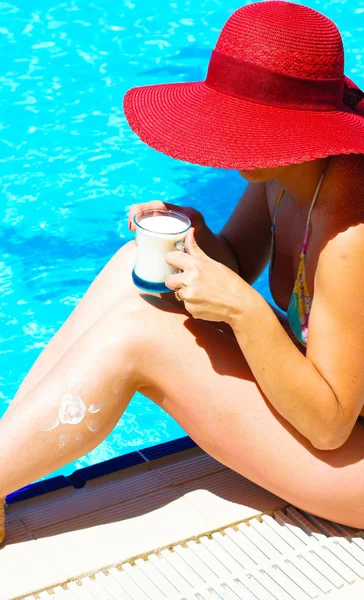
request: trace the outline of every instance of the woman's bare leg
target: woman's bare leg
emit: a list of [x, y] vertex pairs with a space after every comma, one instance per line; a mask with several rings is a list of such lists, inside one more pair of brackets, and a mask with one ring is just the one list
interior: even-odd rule
[[[57, 363], [67, 350], [117, 303], [129, 296], [137, 295], [141, 292], [133, 285], [131, 274], [135, 259], [135, 244], [133, 240], [120, 248], [98, 275], [92, 283], [82, 299], [62, 326], [53, 337], [36, 361], [26, 376], [7, 410], [7, 415], [15, 408], [21, 399], [26, 397]], [[4, 536], [4, 522], [3, 505], [4, 500], [0, 498], [0, 544]], [[164, 294], [164, 298], [168, 298], [171, 303], [178, 304], [172, 292], [168, 294]]]
[[[131, 273], [135, 259], [135, 245], [133, 241], [122, 247], [111, 259], [92, 283], [82, 299], [66, 321], [53, 337], [36, 361], [26, 376], [8, 408], [7, 413], [13, 410], [20, 400], [29, 394], [59, 360], [75, 341], [107, 313], [110, 308], [127, 295], [136, 290], [132, 282]], [[0, 499], [0, 545], [5, 535], [4, 522], [4, 499]]]
[[124, 303], [122, 320], [120, 322], [120, 310], [115, 314], [112, 309], [83, 334], [79, 338], [31, 391], [20, 399], [14, 407], [5, 414], [0, 423], [0, 496], [4, 497], [14, 491], [82, 456], [98, 445], [114, 428], [138, 386], [138, 354], [134, 349], [133, 306]]
[[236, 341], [204, 321], [190, 319], [167, 308], [160, 299], [150, 297], [147, 301], [150, 318], [145, 318], [143, 336], [150, 342], [141, 346], [139, 369], [143, 384], [139, 391], [151, 399], [173, 417], [198, 445], [217, 460], [275, 494], [302, 509], [322, 517], [355, 527], [364, 528], [364, 428], [357, 422], [349, 439], [341, 448], [331, 451], [318, 450], [274, 409], [257, 385]]
[[[357, 424], [345, 445], [334, 451], [318, 451], [273, 409], [260, 391], [234, 338], [220, 331], [209, 323], [188, 318], [179, 308], [160, 298], [139, 295], [118, 303], [85, 334], [78, 339], [29, 395], [22, 399], [0, 424], [0, 494], [5, 494], [74, 459], [88, 451], [102, 440], [116, 423], [136, 389], [148, 396], [171, 415], [200, 446], [219, 461], [297, 506], [315, 514], [356, 527], [364, 527], [364, 429]], [[62, 396], [79, 393], [87, 409], [85, 418], [76, 425], [62, 423], [46, 432], [54, 423]], [[107, 404], [98, 411], [102, 399], [107, 399]], [[69, 377], [75, 367], [79, 377]]]
[[[122, 247], [112, 258], [96, 278], [80, 302], [40, 355], [28, 373], [0, 423], [0, 431], [10, 432], [10, 416], [14, 413], [12, 421], [15, 425], [20, 414], [16, 409], [21, 405], [22, 413], [26, 404], [29, 415], [32, 410], [36, 412], [36, 405], [45, 388], [49, 394], [49, 382], [56, 382], [60, 359], [64, 358], [66, 365], [69, 360], [67, 353], [83, 337], [83, 342], [71, 350], [78, 356], [73, 367], [68, 365], [66, 369], [71, 369], [71, 381], [76, 378], [71, 391], [73, 396], [79, 396], [87, 406], [86, 400], [77, 390], [77, 377], [75, 373], [80, 357], [85, 357], [85, 364], [89, 366], [89, 371], [97, 369], [97, 365], [90, 364], [91, 352], [88, 345], [91, 338], [96, 343], [94, 357], [97, 362], [100, 354], [105, 356], [105, 344], [110, 338], [109, 334], [110, 320], [107, 314], [115, 305], [127, 299], [123, 306], [124, 317], [126, 324], [123, 329], [126, 335], [128, 318], [126, 313], [133, 308], [133, 297], [139, 297], [139, 291], [132, 282], [131, 274], [135, 259], [135, 245], [132, 241]], [[72, 438], [74, 442], [73, 450], [79, 457], [88, 452], [102, 441], [117, 423], [131, 397], [136, 390], [135, 386], [130, 396], [123, 391], [123, 400], [114, 414], [114, 418], [108, 429], [104, 427], [99, 431], [90, 435], [87, 444], [81, 444], [82, 440], [89, 434], [85, 416], [84, 423], [86, 436], [73, 426], [68, 432], [72, 430], [73, 434], [66, 444], [69, 450]], [[97, 389], [83, 390], [91, 406], [96, 404], [102, 394], [101, 387]], [[117, 373], [117, 382], [112, 384], [116, 390], [125, 377], [125, 365]], [[0, 499], [0, 544], [3, 537], [3, 503]], [[63, 454], [59, 466], [63, 465], [74, 460], [73, 455]], [[55, 425], [57, 406], [50, 404], [51, 414]], [[171, 302], [177, 304], [172, 293], [163, 295]], [[55, 466], [50, 469], [44, 466], [44, 474], [59, 467]], [[43, 475], [34, 475], [28, 479], [28, 483]], [[69, 436], [65, 435], [59, 443], [64, 444]], [[57, 433], [61, 438], [61, 423], [57, 428]], [[112, 322], [111, 333], [115, 334], [116, 328]], [[59, 403], [62, 395], [62, 385], [59, 390]], [[110, 377], [110, 372], [106, 370], [103, 376]], [[25, 484], [16, 484], [12, 491]], [[129, 332], [129, 338], [133, 339], [133, 332]], [[93, 414], [87, 412], [89, 421]], [[39, 410], [45, 411], [41, 403]], [[87, 368], [83, 374], [87, 378]], [[112, 360], [116, 360], [114, 352]], [[84, 339], [88, 340], [86, 347]], [[57, 364], [57, 371], [53, 370]]]

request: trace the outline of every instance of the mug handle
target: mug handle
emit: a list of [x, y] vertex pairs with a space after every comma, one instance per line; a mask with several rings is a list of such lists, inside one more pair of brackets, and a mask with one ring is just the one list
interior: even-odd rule
[[176, 249], [177, 250], [181, 251], [185, 253], [187, 253], [186, 247], [182, 240], [177, 240], [179, 241], [175, 242], [174, 246]]
[[[175, 242], [174, 246], [176, 249], [177, 250], [182, 252], [187, 253], [186, 247], [182, 240], [177, 240], [179, 241]], [[178, 269], [177, 273], [181, 273], [183, 271], [180, 269]]]

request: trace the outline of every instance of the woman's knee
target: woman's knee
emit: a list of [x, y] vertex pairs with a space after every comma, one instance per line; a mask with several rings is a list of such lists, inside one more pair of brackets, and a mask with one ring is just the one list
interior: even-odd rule
[[116, 344], [127, 349], [142, 372], [144, 364], [148, 365], [153, 359], [153, 355], [159, 354], [161, 341], [159, 333], [171, 328], [175, 318], [186, 316], [183, 310], [162, 297], [142, 292], [136, 288], [131, 290], [113, 305], [103, 318], [98, 336], [107, 339], [107, 343]]
[[113, 261], [118, 262], [123, 261], [123, 262], [127, 261], [127, 262], [135, 260], [136, 248], [135, 240], [131, 240], [122, 246], [116, 252], [110, 260], [109, 262]]
[[126, 353], [130, 356], [138, 352], [145, 339], [145, 335], [148, 329], [148, 320], [150, 316], [147, 311], [146, 304], [136, 289], [131, 288], [108, 309], [100, 320], [94, 325], [94, 336], [100, 348], [108, 348], [112, 346], [116, 348], [124, 354]]
[[163, 313], [170, 312], [175, 312], [179, 314], [183, 312], [181, 308], [175, 306], [166, 299], [155, 294], [150, 294], [142, 291], [133, 285], [110, 309], [105, 316], [108, 321], [115, 324], [115, 329], [125, 330], [125, 328], [130, 328], [134, 330], [136, 336], [143, 339], [143, 334], [150, 335], [151, 329], [158, 327], [157, 322], [163, 318]]

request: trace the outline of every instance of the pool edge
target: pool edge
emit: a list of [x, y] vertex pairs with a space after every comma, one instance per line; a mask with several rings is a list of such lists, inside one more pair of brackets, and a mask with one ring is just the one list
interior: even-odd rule
[[6, 504], [9, 505], [13, 504], [68, 487], [81, 488], [85, 486], [88, 481], [134, 466], [183, 451], [198, 446], [188, 435], [174, 440], [165, 442], [136, 451], [76, 470], [71, 474], [67, 476], [61, 475], [49, 478], [43, 481], [33, 483], [18, 490], [10, 494], [6, 498]]

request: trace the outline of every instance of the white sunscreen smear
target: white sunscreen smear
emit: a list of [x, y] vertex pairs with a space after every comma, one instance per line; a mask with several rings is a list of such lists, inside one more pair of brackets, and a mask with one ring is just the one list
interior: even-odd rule
[[165, 216], [157, 215], [142, 219], [139, 223], [140, 227], [137, 230], [137, 255], [134, 270], [137, 276], [146, 281], [158, 283], [163, 282], [168, 275], [177, 272], [165, 262], [165, 258], [166, 254], [176, 250], [175, 245], [177, 241], [185, 239], [187, 231], [187, 226], [185, 222], [172, 216]]

